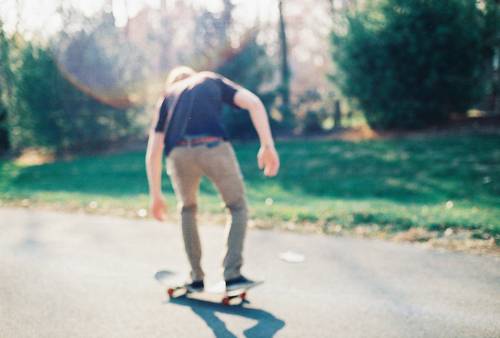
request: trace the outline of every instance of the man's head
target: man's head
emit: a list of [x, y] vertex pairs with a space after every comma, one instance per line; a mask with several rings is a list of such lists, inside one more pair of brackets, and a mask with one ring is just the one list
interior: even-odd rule
[[167, 88], [177, 82], [185, 79], [197, 73], [192, 68], [185, 66], [178, 66], [171, 70], [167, 78], [166, 83], [166, 88]]

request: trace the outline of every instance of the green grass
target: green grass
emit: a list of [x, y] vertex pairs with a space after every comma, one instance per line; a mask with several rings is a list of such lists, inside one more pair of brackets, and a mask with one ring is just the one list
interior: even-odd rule
[[[499, 238], [500, 234], [500, 137], [496, 134], [461, 133], [453, 136], [424, 136], [407, 138], [353, 142], [339, 141], [303, 141], [297, 140], [277, 143], [282, 163], [280, 176], [268, 180], [257, 170], [256, 159], [257, 144], [239, 144], [235, 146], [246, 181], [253, 220], [273, 225], [294, 224], [313, 224], [324, 230], [333, 225], [341, 225], [346, 228], [362, 225], [375, 225], [395, 231], [418, 226], [441, 231], [449, 227], [465, 228], [484, 232]], [[7, 204], [27, 199], [32, 203], [88, 208], [89, 203], [96, 200], [98, 207], [135, 211], [148, 206], [143, 152], [127, 152], [120, 154], [80, 158], [35, 166], [20, 166], [11, 161], [0, 162], [0, 200]], [[208, 180], [203, 180], [201, 188], [201, 209], [208, 214], [221, 214], [222, 210], [215, 190]], [[164, 189], [171, 206], [175, 204], [170, 183], [165, 176]]]

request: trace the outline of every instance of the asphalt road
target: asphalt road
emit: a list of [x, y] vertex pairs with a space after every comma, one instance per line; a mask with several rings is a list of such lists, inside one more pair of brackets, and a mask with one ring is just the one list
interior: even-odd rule
[[[186, 299], [168, 300], [164, 290], [153, 276], [159, 271], [187, 272], [179, 227], [155, 222], [15, 209], [0, 209], [0, 338], [40, 337], [244, 337], [399, 337], [500, 337], [500, 262], [499, 258], [428, 250], [407, 244], [399, 244], [381, 241], [250, 230], [245, 249], [246, 264], [244, 272], [250, 277], [266, 279], [266, 283], [249, 293], [251, 303], [238, 308]], [[223, 228], [216, 226], [201, 226], [201, 235], [204, 242], [204, 263], [209, 281], [218, 281], [223, 244]], [[288, 250], [305, 255], [305, 262], [292, 264], [279, 259], [279, 254]]]

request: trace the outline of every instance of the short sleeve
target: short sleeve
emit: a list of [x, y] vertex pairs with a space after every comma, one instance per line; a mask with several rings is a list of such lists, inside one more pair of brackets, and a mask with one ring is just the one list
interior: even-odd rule
[[161, 133], [165, 132], [167, 120], [168, 112], [168, 102], [167, 98], [164, 98], [162, 103], [158, 110], [155, 116], [155, 120], [153, 122], [155, 132], [159, 132]]
[[222, 101], [227, 104], [236, 107], [234, 100], [236, 93], [241, 87], [235, 83], [224, 77], [220, 76], [217, 81], [219, 84], [221, 92]]

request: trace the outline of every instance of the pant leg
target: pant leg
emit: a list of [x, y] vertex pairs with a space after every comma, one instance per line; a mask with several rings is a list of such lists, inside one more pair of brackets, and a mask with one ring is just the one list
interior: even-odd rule
[[242, 256], [248, 216], [247, 203], [245, 195], [243, 179], [239, 165], [232, 146], [227, 141], [214, 148], [205, 148], [198, 158], [201, 166], [205, 174], [215, 185], [219, 191], [224, 202], [230, 213], [230, 217], [225, 229], [226, 243], [225, 253], [223, 262], [224, 276], [226, 280], [240, 276], [243, 262], [243, 256]]
[[189, 262], [191, 266], [191, 278], [195, 281], [201, 280], [205, 277], [201, 265], [201, 257], [202, 253], [200, 240], [197, 225], [197, 220], [196, 216], [197, 210], [197, 194], [202, 174], [201, 170], [194, 159], [193, 149], [189, 148], [175, 148], [171, 153], [167, 159], [167, 173], [170, 175], [172, 184], [175, 192], [178, 203], [178, 208], [180, 212], [182, 231], [185, 248]]

